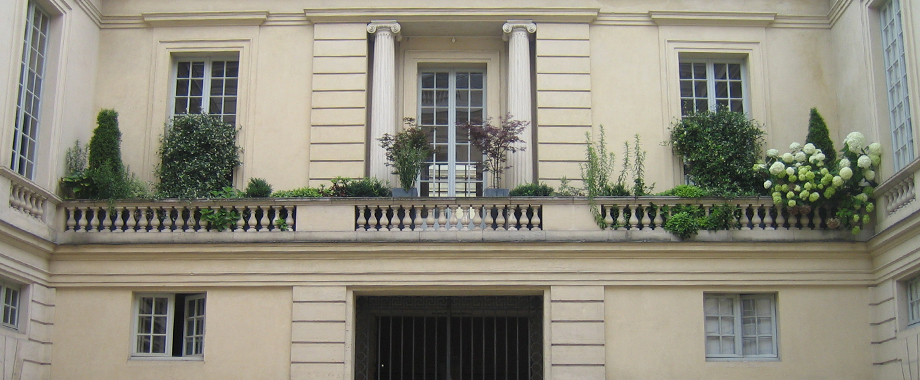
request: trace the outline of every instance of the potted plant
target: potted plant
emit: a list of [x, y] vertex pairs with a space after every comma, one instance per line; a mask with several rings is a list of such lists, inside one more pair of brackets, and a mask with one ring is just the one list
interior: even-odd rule
[[489, 173], [489, 187], [484, 190], [484, 196], [509, 196], [508, 188], [500, 189], [502, 172], [512, 166], [506, 165], [508, 152], [513, 153], [526, 149], [518, 144], [524, 142], [519, 136], [529, 123], [528, 121], [514, 120], [509, 116], [500, 119], [499, 125], [492, 125], [492, 118], [488, 118], [482, 123], [467, 123], [461, 126], [469, 131], [470, 143], [477, 148], [486, 156], [486, 160], [482, 163], [484, 171]]
[[381, 147], [385, 148], [388, 165], [393, 167], [401, 188], [393, 189], [393, 196], [418, 196], [418, 189], [414, 186], [425, 162], [434, 152], [428, 140], [427, 134], [416, 124], [414, 118], [404, 118], [405, 128], [394, 135], [386, 134], [379, 139]]

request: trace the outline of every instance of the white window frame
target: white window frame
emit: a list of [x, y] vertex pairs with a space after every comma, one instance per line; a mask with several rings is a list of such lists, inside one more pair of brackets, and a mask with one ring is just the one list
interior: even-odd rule
[[[736, 294], [717, 293], [704, 293], [704, 343], [707, 360], [778, 360], [777, 308], [776, 303], [776, 295], [771, 293]], [[771, 330], [769, 334], [756, 334], [752, 335], [744, 333], [743, 324], [744, 311], [743, 306], [743, 301], [756, 301], [759, 300], [769, 300], [771, 309], [769, 315], [771, 322]], [[768, 337], [772, 339], [772, 353], [766, 354], [754, 354], [744, 355], [743, 350], [743, 339], [748, 338]], [[706, 326], [711, 318], [719, 317], [733, 317], [732, 333], [722, 333], [712, 334], [707, 331]], [[732, 336], [734, 353], [709, 352], [709, 338]], [[711, 299], [732, 299], [732, 309], [731, 314], [715, 313], [717, 314], [708, 313], [706, 309], [706, 302]], [[721, 325], [721, 320], [717, 322]]]
[[[31, 0], [28, 4], [26, 28], [23, 39], [23, 49], [20, 64], [20, 72], [16, 106], [15, 126], [12, 147], [11, 169], [21, 175], [34, 180], [39, 146], [39, 142], [43, 96], [43, 90], [48, 62], [48, 46], [50, 41], [51, 17], [49, 13], [43, 10]], [[37, 16], [40, 20], [40, 25], [36, 26], [34, 22]], [[33, 83], [33, 88], [29, 88], [29, 83]]]
[[179, 110], [176, 109], [176, 102], [178, 86], [178, 81], [186, 78], [178, 78], [179, 66], [182, 63], [204, 63], [204, 75], [202, 78], [202, 85], [201, 106], [200, 113], [212, 114], [211, 105], [211, 99], [212, 71], [214, 62], [236, 62], [238, 68], [236, 77], [223, 77], [235, 79], [237, 84], [235, 90], [236, 94], [228, 97], [224, 91], [219, 95], [214, 95], [224, 98], [233, 97], [236, 103], [236, 108], [232, 114], [223, 112], [215, 115], [221, 115], [223, 120], [227, 121], [225, 116], [232, 115], [233, 121], [231, 124], [237, 125], [240, 108], [240, 72], [241, 68], [239, 54], [216, 54], [214, 55], [182, 55], [174, 57], [171, 68], [169, 94], [169, 104], [170, 116], [174, 116], [184, 114], [196, 114], [200, 111], [191, 109]]
[[[458, 165], [457, 158], [457, 152], [458, 148], [456, 114], [457, 109], [456, 98], [456, 77], [458, 73], [478, 73], [482, 75], [482, 121], [487, 120], [488, 110], [488, 74], [485, 68], [456, 67], [452, 68], [436, 68], [430, 69], [422, 68], [418, 70], [417, 96], [418, 114], [420, 118], [416, 120], [419, 126], [423, 126], [421, 118], [422, 112], [422, 76], [427, 73], [448, 73], [448, 108], [447, 122], [448, 126], [447, 157], [447, 176], [448, 180], [447, 184], [448, 192], [447, 197], [466, 196], [477, 196], [482, 194], [457, 194], [457, 187], [458, 179], [456, 174]], [[479, 182], [481, 188], [485, 189], [486, 185], [485, 181], [486, 175], [477, 169], [472, 170], [478, 171], [481, 178], [467, 182], [474, 185]], [[429, 164], [429, 174], [439, 172], [435, 165]], [[472, 145], [468, 145], [470, 156], [475, 149]], [[440, 183], [429, 180], [429, 187]], [[471, 155], [468, 162], [476, 161]], [[478, 162], [482, 162], [484, 158], [480, 157]], [[423, 196], [429, 196], [429, 194], [419, 194]], [[432, 162], [435, 156], [431, 157]], [[432, 117], [437, 118], [436, 114]]]
[[709, 110], [714, 111], [718, 109], [718, 99], [716, 95], [716, 82], [718, 81], [715, 77], [715, 65], [722, 64], [736, 64], [740, 66], [741, 86], [742, 95], [741, 99], [742, 103], [742, 112], [746, 114], [750, 114], [750, 92], [748, 84], [748, 72], [745, 60], [734, 58], [718, 58], [720, 57], [704, 58], [680, 57], [678, 64], [678, 94], [679, 100], [678, 105], [682, 116], [687, 116], [683, 113], [682, 104], [685, 98], [680, 93], [680, 65], [687, 64], [705, 64], [706, 68], [707, 100]]
[[21, 286], [8, 283], [0, 283], [0, 296], [2, 296], [3, 310], [2, 319], [0, 319], [0, 325], [11, 329], [18, 330], [20, 320], [22, 293]]
[[908, 280], [904, 283], [906, 292], [907, 320], [907, 326], [914, 326], [920, 323], [920, 275]]
[[[204, 306], [204, 312], [200, 315], [190, 315], [188, 308], [189, 301], [205, 301], [207, 297], [206, 293], [137, 293], [134, 298], [133, 305], [133, 315], [131, 348], [133, 357], [146, 358], [173, 358], [177, 359], [188, 358], [203, 358], [206, 309], [206, 302]], [[139, 331], [141, 318], [153, 315], [165, 315], [166, 319], [165, 344], [165, 352], [143, 352], [139, 350], [139, 341], [142, 336], [154, 334], [145, 332], [143, 334]], [[140, 314], [141, 303], [143, 298], [167, 298], [167, 309], [165, 314]], [[182, 337], [181, 352], [175, 352], [173, 338], [175, 329], [177, 325], [183, 330]], [[198, 339], [201, 343], [199, 352], [186, 353], [186, 342], [187, 338]], [[185, 295], [185, 312], [180, 316], [175, 315], [177, 294]], [[187, 329], [187, 321], [191, 318], [201, 320], [200, 329], [190, 336]]]
[[907, 75], [908, 69], [906, 59], [906, 54], [902, 16], [902, 8], [899, 0], [888, 0], [878, 8], [881, 37], [881, 44], [885, 74], [889, 122], [891, 136], [893, 168], [896, 173], [916, 158], [909, 96], [910, 92]]

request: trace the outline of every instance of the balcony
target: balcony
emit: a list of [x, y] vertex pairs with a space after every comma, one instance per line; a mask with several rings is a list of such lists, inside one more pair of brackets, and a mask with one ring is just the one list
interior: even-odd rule
[[[687, 241], [708, 242], [857, 241], [871, 238], [871, 231], [855, 236], [846, 231], [827, 227], [827, 220], [834, 210], [818, 209], [804, 215], [775, 204], [767, 197], [724, 199], [690, 199], [671, 197], [607, 197], [594, 199], [601, 219], [610, 227], [601, 230], [595, 221], [590, 200], [582, 197], [438, 198], [272, 198], [250, 199], [175, 200], [65, 201], [7, 169], [0, 169], [1, 186], [9, 186], [8, 206], [0, 214], [7, 223], [49, 242], [61, 244], [191, 243], [302, 242], [680, 242], [680, 238], [662, 228], [670, 216], [668, 210], [680, 205], [698, 205], [708, 214], [715, 205], [729, 204], [734, 208], [737, 228], [725, 231], [702, 231]], [[888, 228], [916, 210], [916, 172], [920, 167], [916, 162], [878, 187], [877, 229]], [[239, 214], [220, 230], [203, 216], [210, 213]]]

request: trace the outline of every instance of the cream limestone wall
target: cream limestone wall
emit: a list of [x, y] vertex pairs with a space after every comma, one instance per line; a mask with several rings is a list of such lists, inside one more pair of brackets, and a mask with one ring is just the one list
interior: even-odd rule
[[[290, 372], [292, 288], [271, 287], [223, 288], [214, 287], [178, 288], [100, 288], [58, 289], [57, 313], [68, 317], [61, 318], [56, 330], [54, 355], [50, 378], [59, 379], [290, 379]], [[204, 360], [174, 360], [170, 358], [162, 360], [131, 358], [131, 324], [133, 319], [132, 302], [135, 291], [162, 292], [203, 291], [207, 293], [207, 306], [205, 344]]]
[[[872, 377], [870, 353], [866, 286], [730, 287], [717, 286], [687, 287], [610, 287], [606, 288], [605, 307], [606, 311], [607, 379], [661, 379], [670, 378], [693, 379], [732, 378], [759, 379], [867, 379]], [[767, 292], [776, 294], [779, 359], [771, 361], [738, 361], [718, 362], [705, 360], [703, 320], [703, 296], [704, 292]]]

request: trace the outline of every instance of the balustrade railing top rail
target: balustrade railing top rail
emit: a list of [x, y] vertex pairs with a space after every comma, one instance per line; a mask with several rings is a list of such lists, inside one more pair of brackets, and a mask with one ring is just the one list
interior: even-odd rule
[[48, 215], [54, 211], [54, 207], [61, 201], [57, 196], [52, 193], [47, 191], [33, 182], [8, 168], [4, 167], [0, 167], [0, 176], [10, 181], [10, 188], [9, 205], [12, 209], [17, 210], [42, 222], [48, 224], [53, 221]]

